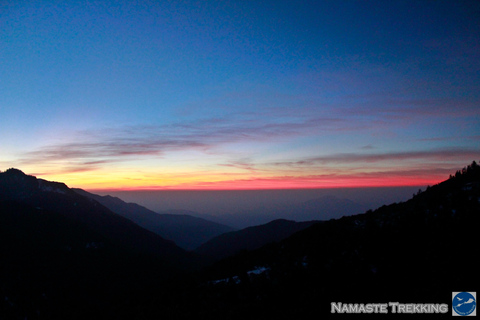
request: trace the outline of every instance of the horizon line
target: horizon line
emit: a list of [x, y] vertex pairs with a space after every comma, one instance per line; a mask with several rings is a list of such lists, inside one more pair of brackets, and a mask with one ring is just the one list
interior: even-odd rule
[[190, 191], [260, 191], [301, 190], [317, 190], [340, 189], [365, 189], [388, 188], [397, 188], [420, 187], [432, 186], [438, 184], [439, 182], [434, 184], [419, 184], [397, 185], [377, 185], [355, 186], [345, 186], [303, 187], [294, 187], [262, 188], [263, 187], [255, 188], [227, 188], [169, 188], [161, 187], [153, 188], [155, 187], [135, 188], [87, 188], [73, 187], [71, 188], [81, 189], [98, 192], [104, 192], [108, 191], [117, 192], [136, 192], [173, 191], [173, 192]]
[[[409, 187], [421, 187], [432, 186], [448, 179], [448, 175], [439, 174], [416, 177], [409, 175], [403, 175], [396, 172], [378, 174], [334, 175], [291, 177], [280, 177], [208, 181], [202, 181], [165, 185], [155, 185], [147, 182], [145, 185], [130, 185], [106, 180], [102, 182], [90, 182], [59, 177], [57, 174], [54, 178], [49, 174], [44, 174], [38, 173], [25, 174], [47, 180], [64, 183], [70, 188], [78, 188], [100, 192], [125, 192], [154, 191], [237, 191], [280, 190], [302, 190], [325, 189], [355, 189], [378, 188]], [[22, 170], [15, 168], [8, 168], [13, 169]]]

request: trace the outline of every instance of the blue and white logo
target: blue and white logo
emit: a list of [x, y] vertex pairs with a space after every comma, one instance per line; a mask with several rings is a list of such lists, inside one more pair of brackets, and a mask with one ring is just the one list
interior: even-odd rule
[[457, 316], [472, 316], [476, 315], [476, 292], [453, 292], [452, 295], [453, 296], [452, 303], [452, 315]]

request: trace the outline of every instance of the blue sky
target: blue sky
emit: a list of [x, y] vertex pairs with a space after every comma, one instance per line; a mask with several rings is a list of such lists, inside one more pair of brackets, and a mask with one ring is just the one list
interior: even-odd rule
[[7, 1], [0, 4], [0, 168], [16, 167], [44, 178], [64, 181], [73, 186], [89, 188], [195, 188], [296, 188], [387, 185], [420, 185], [441, 181], [454, 171], [480, 157], [480, 5], [475, 1], [84, 1]]

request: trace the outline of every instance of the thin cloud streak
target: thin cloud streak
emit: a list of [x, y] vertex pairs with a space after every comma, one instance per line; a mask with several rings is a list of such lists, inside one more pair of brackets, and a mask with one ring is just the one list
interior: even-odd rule
[[288, 139], [289, 137], [308, 134], [309, 131], [327, 130], [336, 130], [338, 124], [342, 120], [326, 118], [327, 119], [309, 119], [293, 122], [280, 122], [273, 119], [267, 123], [251, 119], [236, 122], [226, 119], [209, 119], [191, 123], [172, 124], [163, 126], [131, 126], [90, 131], [79, 132], [76, 137], [77, 141], [48, 145], [34, 151], [23, 153], [18, 161], [21, 165], [36, 164], [49, 164], [67, 162], [71, 165], [90, 167], [95, 170], [102, 164], [134, 160], [141, 158], [163, 158], [166, 153], [185, 150], [194, 150], [206, 151], [224, 145], [244, 141], [267, 141]]
[[427, 151], [413, 151], [382, 153], [373, 153], [369, 154], [361, 153], [342, 153], [316, 157], [312, 157], [294, 161], [276, 162], [272, 164], [276, 166], [285, 166], [294, 167], [319, 165], [345, 164], [376, 163], [380, 162], [384, 163], [402, 161], [434, 161], [442, 162], [449, 161], [453, 161], [457, 162], [463, 159], [477, 159], [480, 155], [480, 150], [455, 148], [451, 148], [449, 149], [439, 149]]

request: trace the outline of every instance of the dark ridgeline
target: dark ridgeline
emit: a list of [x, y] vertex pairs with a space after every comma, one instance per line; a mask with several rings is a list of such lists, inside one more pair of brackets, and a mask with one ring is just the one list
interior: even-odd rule
[[[451, 305], [451, 295], [453, 291], [479, 291], [475, 278], [480, 266], [475, 256], [480, 212], [480, 167], [474, 162], [449, 179], [416, 194], [408, 201], [384, 206], [366, 213], [318, 223], [293, 235], [284, 241], [222, 260], [211, 267], [206, 273], [211, 284], [204, 286], [204, 300], [219, 306], [218, 314], [236, 315], [240, 318], [253, 314], [268, 315], [272, 317], [311, 319], [330, 314], [330, 302], [372, 303], [398, 301], [408, 303], [445, 303]], [[265, 271], [259, 274], [249, 272], [260, 269]]]
[[[253, 226], [264, 225], [276, 219], [292, 220], [298, 222], [302, 221], [327, 220], [334, 218], [339, 218], [345, 215], [351, 215], [364, 212], [373, 207], [365, 203], [361, 203], [344, 198], [328, 195], [320, 196], [314, 195], [310, 200], [297, 203], [284, 203], [272, 205], [274, 200], [269, 199], [270, 205], [266, 203], [252, 207], [239, 210], [237, 207], [236, 212], [225, 212], [216, 216], [206, 216], [204, 218], [234, 226], [238, 229], [242, 229]], [[273, 191], [269, 190], [271, 194], [265, 193], [261, 195], [265, 197], [271, 196], [272, 198], [284, 202], [282, 196], [276, 193], [278, 190]], [[293, 193], [287, 194], [286, 198], [292, 199]], [[249, 197], [244, 194], [244, 201], [249, 202]], [[302, 194], [305, 190], [296, 190]], [[255, 192], [251, 189], [249, 193]], [[259, 192], [265, 192], [264, 189]]]
[[129, 305], [147, 294], [155, 293], [164, 280], [183, 272], [198, 263], [198, 259], [178, 247], [174, 243], [140, 227], [131, 221], [114, 213], [96, 201], [77, 194], [62, 183], [51, 182], [26, 175], [18, 169], [10, 169], [0, 174], [0, 319], [48, 319], [52, 318], [67, 319], [90, 319], [115, 314], [128, 315]]
[[414, 303], [450, 303], [452, 291], [477, 291], [475, 275], [480, 266], [475, 257], [475, 242], [480, 210], [480, 167], [474, 162], [445, 181], [418, 193], [408, 201], [389, 205], [365, 213], [317, 223], [282, 240], [226, 258], [201, 271], [187, 274], [176, 272], [172, 264], [165, 266], [165, 259], [173, 259], [180, 268], [186, 260], [192, 267], [197, 263], [177, 247], [170, 248], [157, 236], [137, 226], [150, 236], [140, 235], [157, 243], [152, 247], [141, 241], [120, 240], [122, 232], [130, 232], [127, 227], [117, 228], [120, 220], [109, 220], [114, 214], [93, 200], [75, 194], [63, 184], [49, 183], [10, 170], [0, 174], [0, 268], [0, 318], [24, 319], [81, 318], [190, 319], [320, 318], [330, 315], [330, 302], [375, 303], [396, 301]]
[[85, 197], [78, 194], [64, 184], [57, 182], [52, 182], [26, 175], [22, 171], [15, 169], [10, 169], [0, 175], [0, 201], [13, 201], [36, 208], [39, 212], [46, 210], [60, 213], [65, 217], [81, 223], [93, 231], [104, 235], [109, 239], [127, 247], [147, 253], [160, 254], [172, 261], [181, 260], [185, 254], [184, 250], [177, 247], [172, 241], [168, 241], [153, 233], [148, 232], [131, 221], [114, 213], [96, 201]]
[[295, 233], [310, 226], [318, 221], [297, 222], [283, 219], [277, 219], [263, 225], [245, 228], [238, 231], [234, 231], [222, 234], [206, 242], [193, 251], [196, 253], [211, 258], [215, 261], [225, 258], [246, 250], [255, 250], [269, 243], [281, 241]]
[[96, 195], [81, 189], [71, 188], [76, 192], [82, 195], [97, 201], [112, 211], [134, 222], [140, 226], [157, 234], [166, 239], [174, 241], [177, 245], [186, 250], [192, 250], [209, 240], [223, 233], [233, 231], [233, 228], [222, 224], [195, 217], [185, 214], [175, 214], [157, 213], [135, 203], [127, 203], [117, 197]]

